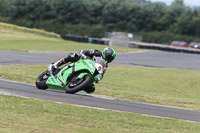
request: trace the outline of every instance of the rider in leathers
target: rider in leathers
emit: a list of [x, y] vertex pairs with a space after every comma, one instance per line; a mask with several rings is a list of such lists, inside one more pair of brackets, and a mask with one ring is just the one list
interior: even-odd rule
[[[116, 55], [115, 50], [113, 48], [107, 47], [102, 51], [102, 52], [98, 50], [94, 49], [86, 50], [82, 50], [78, 53], [71, 53], [66, 57], [61, 59], [56, 62], [49, 65], [48, 69], [51, 73], [52, 72], [57, 68], [60, 66], [69, 62], [75, 62], [79, 60], [80, 58], [84, 58], [88, 57], [92, 59], [94, 57], [101, 57], [105, 60], [104, 64], [103, 62], [104, 70], [103, 74], [99, 74], [95, 75], [95, 82], [97, 83], [102, 79], [105, 72], [108, 66], [108, 63], [112, 62], [114, 59]], [[84, 88], [84, 92], [85, 91], [88, 93], [93, 93], [95, 91], [95, 87], [93, 83], [92, 85], [87, 87], [88, 88]]]

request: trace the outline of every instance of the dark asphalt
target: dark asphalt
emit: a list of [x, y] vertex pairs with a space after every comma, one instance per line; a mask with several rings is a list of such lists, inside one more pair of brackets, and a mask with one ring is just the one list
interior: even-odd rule
[[[200, 55], [198, 54], [177, 53], [170, 52], [156, 51], [146, 51], [142, 52], [137, 52], [121, 53], [117, 53], [117, 57], [116, 58], [111, 64], [116, 65], [122, 65], [137, 66], [154, 67], [167, 68], [184, 69], [191, 70], [195, 70], [199, 71], [200, 69], [200, 61], [199, 63]], [[69, 53], [65, 52], [44, 52], [38, 53], [40, 52], [32, 53], [10, 51], [0, 50], [0, 65], [7, 65], [26, 64], [49, 64], [56, 61], [61, 58], [65, 57]]]
[[151, 67], [168, 68], [183, 69], [190, 70], [194, 70], [199, 71], [200, 69], [200, 61], [199, 63], [200, 56], [199, 54], [195, 54], [179, 53], [172, 52], [154, 51], [147, 51], [145, 52], [126, 53], [120, 54], [122, 53], [119, 53], [116, 60], [113, 64], [118, 65], [120, 64], [138, 66]]
[[[194, 111], [174, 108], [170, 107], [166, 107], [158, 105], [142, 103], [132, 101], [122, 100], [115, 100], [102, 98], [91, 95], [73, 94], [74, 95], [67, 94], [63, 91], [50, 90], [39, 90], [34, 86], [22, 84], [0, 80], [0, 93], [40, 99], [66, 103], [74, 104], [91, 107], [109, 109], [119, 111], [131, 112], [149, 115], [164, 117], [186, 120], [200, 122], [200, 111]], [[174, 53], [158, 51], [146, 51], [144, 52], [117, 53], [117, 59], [111, 64], [116, 65], [122, 65], [139, 66], [152, 67], [171, 68], [182, 69], [195, 70], [200, 71], [200, 64], [199, 59], [200, 55], [192, 54], [178, 53]], [[10, 51], [0, 50], [0, 65], [14, 65], [19, 64], [17, 65], [23, 64], [27, 65], [28, 64], [49, 64], [69, 54], [64, 52], [55, 53], [57, 52], [37, 53], [28, 53], [24, 52]]]
[[169, 107], [167, 107], [156, 105], [144, 103], [135, 102], [126, 100], [112, 99], [102, 98], [91, 95], [75, 94], [67, 94], [63, 91], [52, 90], [50, 89], [44, 90], [40, 90], [35, 87], [35, 86], [23, 84], [0, 80], [0, 93], [4, 94], [11, 95], [26, 97], [53, 101], [72, 104], [80, 105], [85, 106], [99, 108], [112, 110], [119, 111], [131, 112], [149, 115], [163, 117], [178, 119], [200, 122], [200, 111], [196, 111], [180, 109]]

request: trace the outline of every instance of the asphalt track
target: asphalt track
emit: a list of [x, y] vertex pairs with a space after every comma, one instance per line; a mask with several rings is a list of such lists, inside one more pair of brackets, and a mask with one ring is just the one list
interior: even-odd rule
[[[187, 110], [183, 109], [163, 106], [159, 105], [137, 102], [133, 101], [116, 99], [101, 97], [95, 95], [73, 94], [67, 94], [63, 91], [51, 90], [52, 89], [44, 90], [39, 90], [33, 85], [19, 83], [2, 80], [0, 80], [0, 93], [2, 94], [19, 96], [38, 99], [47, 100], [58, 102], [80, 105], [81, 106], [85, 106], [93, 108], [113, 110], [116, 111], [131, 112], [154, 116], [185, 120], [191, 121], [200, 122], [200, 111]], [[169, 68], [184, 69], [195, 70], [200, 71], [199, 65], [200, 67], [199, 59], [200, 55], [179, 53], [172, 53], [157, 51], [146, 51], [144, 52], [117, 53], [117, 59], [111, 64], [116, 65], [130, 65], [137, 66]], [[68, 54], [69, 53], [61, 52], [58, 53], [54, 52], [41, 53], [35, 52], [30, 53], [22, 52], [10, 51], [0, 50], [0, 65], [4, 65], [37, 64], [48, 64], [57, 60]]]
[[[121, 65], [138, 66], [151, 67], [168, 68], [183, 69], [200, 71], [200, 61], [199, 63], [200, 55], [198, 54], [177, 53], [170, 52], [156, 51], [145, 51], [141, 52], [135, 52], [121, 53], [117, 53], [116, 59], [110, 64], [115, 65]], [[25, 52], [9, 51], [4, 50], [0, 50], [0, 65], [18, 65], [22, 64], [26, 65], [31, 64], [35, 65], [36, 64], [49, 64], [61, 58], [65, 57], [69, 53], [65, 52], [35, 52], [33, 51], [29, 53]]]

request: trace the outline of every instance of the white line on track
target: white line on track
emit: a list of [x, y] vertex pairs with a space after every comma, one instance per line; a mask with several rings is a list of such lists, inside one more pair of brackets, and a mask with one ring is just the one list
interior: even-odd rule
[[[107, 96], [96, 94], [88, 94], [83, 92], [79, 92], [76, 94], [85, 95], [91, 96], [103, 99], [112, 100], [116, 100], [127, 101], [136, 103], [149, 105], [156, 106], [171, 108], [185, 110], [187, 110], [194, 111], [192, 110], [180, 107], [177, 107], [164, 105], [152, 103], [149, 103], [138, 101], [126, 99], [121, 99]], [[14, 83], [20, 84], [24, 85], [31, 86], [35, 87], [35, 85], [27, 83], [20, 82], [16, 81], [14, 81], [3, 79], [0, 78], [0, 80], [9, 82]], [[2, 92], [4, 91], [0, 91], [0, 95], [1, 93]], [[7, 93], [6, 91], [5, 93]]]
[[15, 81], [5, 79], [1, 79], [0, 77], [0, 80], [13, 83], [21, 84], [31, 86], [35, 86], [35, 85], [27, 83], [26, 83]]
[[[66, 104], [79, 107], [84, 108], [94, 109], [98, 110], [107, 111], [112, 111], [120, 113], [133, 113], [135, 112], [130, 112], [115, 110], [108, 109], [95, 107], [89, 106], [80, 105], [76, 104], [71, 104], [63, 102], [58, 102], [49, 100], [45, 100], [39, 99], [28, 97], [18, 95], [5, 93], [0, 92], [0, 94], [5, 95], [11, 96], [15, 96], [28, 99], [31, 99], [43, 101], [47, 101], [54, 102], [60, 104]], [[173, 118], [160, 116], [150, 115], [144, 114], [140, 114], [140, 115], [149, 117], [162, 118], [172, 120], [186, 121], [188, 122], [197, 123], [196, 121], [184, 120]], [[134, 114], [138, 114], [140, 113], [136, 113]]]
[[[108, 110], [121, 113], [135, 113], [133, 112], [123, 111], [108, 109], [95, 107], [82, 105], [75, 104], [71, 104], [63, 102], [58, 102], [49, 100], [45, 100], [29, 97], [27, 97], [19, 95], [8, 93], [9, 92], [0, 91], [0, 94], [5, 95], [11, 96], [15, 96], [24, 98], [38, 100], [45, 101], [49, 101], [57, 103], [62, 104], [74, 105], [75, 106], [87, 108], [101, 110]], [[179, 119], [167, 117], [152, 115], [142, 114], [140, 115], [146, 116], [160, 118], [170, 119], [170, 120], [172, 119], [185, 121], [189, 122], [193, 122], [197, 123], [196, 121], [186, 120]], [[0, 80], [10, 82], [26, 85], [30, 86], [34, 86], [36, 85], [25, 83], [14, 81], [2, 79], [0, 79]], [[143, 104], [153, 105], [165, 107], [169, 107], [170, 106], [159, 105], [151, 103], [145, 103], [137, 101], [133, 101], [135, 102]], [[116, 100], [115, 98], [111, 98], [104, 96], [99, 96], [101, 95], [97, 96], [93, 95], [92, 96], [104, 99], [115, 100]], [[80, 93], [78, 94], [85, 95], [92, 95], [90, 94], [86, 94]], [[175, 107], [171, 107], [169, 108], [173, 108], [177, 109]], [[121, 99], [119, 100], [123, 100], [125, 99]], [[129, 100], [127, 101], [131, 101], [133, 100]], [[134, 114], [138, 114], [140, 113], [136, 113]]]

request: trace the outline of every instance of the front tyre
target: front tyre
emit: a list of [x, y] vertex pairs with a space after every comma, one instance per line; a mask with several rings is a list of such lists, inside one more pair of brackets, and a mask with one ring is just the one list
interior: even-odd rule
[[66, 90], [65, 89], [66, 93], [74, 94], [75, 93], [82, 90], [87, 86], [89, 85], [92, 79], [91, 78], [89, 75], [87, 75], [80, 79], [77, 78], [77, 76], [76, 74], [68, 84], [67, 83]]
[[44, 90], [48, 88], [47, 84], [46, 83], [46, 82], [48, 78], [49, 77], [47, 73], [48, 71], [48, 70], [39, 75], [37, 79], [36, 80], [36, 86], [39, 90], [40, 89]]

